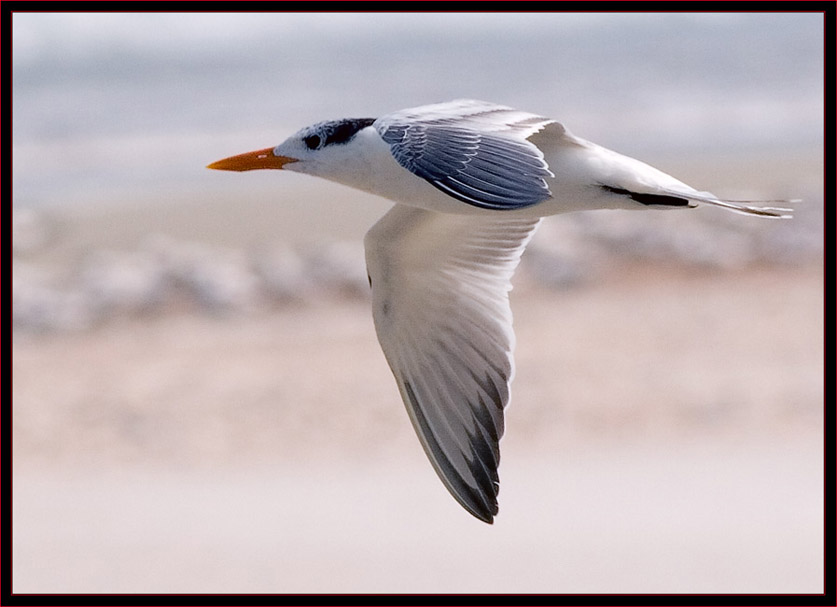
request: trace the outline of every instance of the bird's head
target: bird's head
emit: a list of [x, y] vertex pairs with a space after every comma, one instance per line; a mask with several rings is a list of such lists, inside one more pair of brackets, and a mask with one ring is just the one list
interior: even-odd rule
[[351, 159], [357, 155], [352, 144], [358, 132], [371, 126], [375, 119], [371, 118], [361, 118], [321, 122], [305, 128], [290, 137], [278, 146], [234, 156], [209, 164], [207, 168], [220, 170], [243, 171], [259, 169], [286, 169], [332, 179], [341, 171], [341, 167], [347, 163], [351, 164]]

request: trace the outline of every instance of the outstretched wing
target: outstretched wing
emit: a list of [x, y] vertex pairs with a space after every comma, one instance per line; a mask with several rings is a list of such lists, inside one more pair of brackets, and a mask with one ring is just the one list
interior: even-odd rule
[[541, 202], [552, 196], [545, 178], [553, 176], [540, 149], [526, 139], [554, 121], [507, 107], [477, 101], [461, 100], [397, 112], [375, 120], [374, 126], [384, 141], [389, 144], [394, 158], [402, 166], [454, 198], [478, 207], [499, 210], [524, 208]]
[[504, 430], [503, 409], [508, 404], [513, 370], [512, 351], [514, 340], [508, 295], [510, 280], [525, 247], [540, 219], [448, 215], [397, 205], [368, 232], [365, 241], [368, 271], [373, 293], [373, 315], [377, 334], [415, 429], [432, 464], [449, 491], [472, 515], [490, 523], [497, 512], [499, 442]]

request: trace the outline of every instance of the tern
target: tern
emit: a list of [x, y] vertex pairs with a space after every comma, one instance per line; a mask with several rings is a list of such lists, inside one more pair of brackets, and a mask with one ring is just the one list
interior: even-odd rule
[[690, 208], [703, 204], [761, 217], [789, 217], [790, 209], [726, 200], [696, 189], [655, 168], [575, 136], [556, 120], [492, 103], [465, 99], [407, 109], [379, 117], [324, 121], [302, 129], [277, 146], [212, 162], [207, 168], [224, 170], [283, 169], [320, 177], [385, 198], [396, 203], [367, 233], [364, 243], [376, 333], [416, 433], [435, 471], [455, 499], [471, 514], [490, 524], [498, 512], [500, 442], [514, 369], [512, 316], [508, 297], [512, 276], [525, 248], [543, 217], [572, 211], [608, 209]]

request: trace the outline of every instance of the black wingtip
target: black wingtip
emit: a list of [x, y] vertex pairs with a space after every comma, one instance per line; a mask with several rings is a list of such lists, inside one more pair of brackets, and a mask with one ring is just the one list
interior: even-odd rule
[[483, 510], [479, 511], [467, 506], [464, 504], [461, 505], [465, 506], [466, 511], [480, 521], [489, 525], [493, 525], [495, 516], [497, 514], [496, 509], [492, 514], [492, 512]]
[[498, 515], [499, 509], [496, 489], [497, 485], [495, 482], [495, 491], [493, 496], [487, 495], [482, 496], [483, 500], [482, 503], [473, 502], [469, 505], [463, 504], [471, 514], [486, 524], [492, 525], [496, 516]]
[[479, 520], [489, 525], [493, 525], [495, 518], [499, 511], [498, 505], [495, 498], [491, 503], [480, 504], [480, 505], [474, 503], [466, 504], [460, 501], [461, 505], [465, 508], [466, 511]]
[[493, 510], [484, 509], [473, 503], [467, 503], [459, 498], [458, 496], [454, 495], [454, 496], [459, 503], [467, 512], [480, 521], [489, 525], [493, 525], [495, 517], [497, 514], [498, 510], [495, 503]]
[[412, 419], [417, 428], [419, 436], [423, 438], [422, 444], [431, 463], [442, 481], [455, 500], [468, 512], [485, 523], [492, 524], [494, 517], [498, 512], [497, 496], [498, 486], [496, 482], [489, 480], [489, 484], [484, 484], [480, 487], [474, 487], [466, 481], [445, 454], [423, 413], [412, 385], [409, 381], [403, 381], [403, 394], [405, 401], [411, 404]]

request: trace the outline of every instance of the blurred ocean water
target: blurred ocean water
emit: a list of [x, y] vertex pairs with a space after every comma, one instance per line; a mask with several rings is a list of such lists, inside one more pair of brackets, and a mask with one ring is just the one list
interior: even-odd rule
[[733, 14], [434, 13], [247, 14], [16, 13], [13, 17], [13, 180], [15, 205], [64, 205], [79, 202], [114, 202], [177, 194], [199, 195], [222, 186], [207, 177], [204, 164], [231, 153], [276, 144], [301, 127], [324, 118], [374, 116], [398, 109], [461, 97], [483, 98], [560, 119], [577, 134], [629, 154], [649, 150], [711, 150], [816, 145], [822, 139], [823, 87], [823, 34], [820, 14], [737, 13]]

